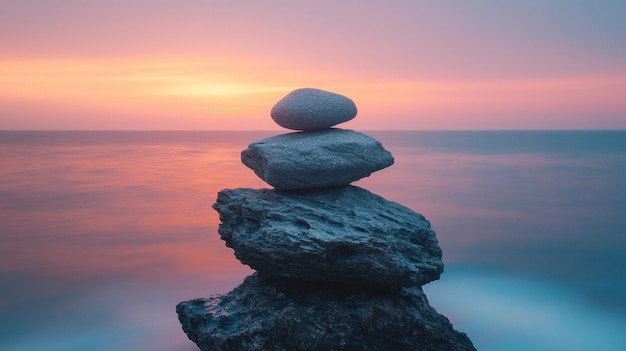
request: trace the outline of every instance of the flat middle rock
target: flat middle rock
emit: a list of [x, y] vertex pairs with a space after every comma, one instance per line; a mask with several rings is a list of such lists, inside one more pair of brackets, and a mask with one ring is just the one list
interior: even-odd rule
[[253, 170], [262, 179], [275, 188], [281, 190], [330, 187], [346, 185], [352, 182], [368, 176], [373, 172], [387, 167], [393, 164], [394, 160], [390, 152], [384, 149], [381, 143], [369, 136], [349, 130], [337, 129], [328, 129], [282, 134], [254, 142], [245, 150], [241, 154], [241, 159], [244, 164]]
[[430, 223], [421, 215], [399, 204], [392, 202], [359, 187], [347, 186], [339, 188], [321, 189], [299, 193], [262, 189], [258, 190], [243, 188], [221, 190], [213, 207], [218, 211], [221, 222], [218, 231], [227, 246], [233, 248], [236, 256], [241, 262], [258, 271], [261, 276], [280, 278], [291, 278], [309, 281], [323, 281], [391, 288], [409, 286], [419, 286], [438, 279], [443, 270], [442, 253]]

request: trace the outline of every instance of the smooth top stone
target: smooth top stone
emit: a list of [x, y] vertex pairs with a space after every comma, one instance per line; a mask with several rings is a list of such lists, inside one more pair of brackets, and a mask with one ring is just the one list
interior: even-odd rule
[[391, 288], [407, 286], [420, 286], [437, 279], [443, 271], [442, 253], [431, 225], [423, 216], [397, 203], [389, 201], [362, 188], [350, 186], [300, 192], [283, 192], [267, 189], [225, 189], [220, 191], [213, 208], [218, 211], [221, 222], [218, 231], [227, 246], [233, 248], [237, 259], [254, 269], [263, 277], [290, 278], [308, 281], [319, 281]]
[[301, 88], [293, 91], [287, 95], [274, 105], [271, 111], [271, 117], [277, 124], [287, 129], [300, 130], [324, 129], [353, 119], [357, 113], [357, 108], [353, 101], [345, 96], [330, 92], [311, 88]]
[[369, 136], [349, 130], [337, 129], [328, 129], [289, 133], [275, 136], [254, 142], [245, 150], [241, 154], [241, 159], [244, 164], [253, 170], [258, 176], [276, 189], [281, 190], [332, 187], [346, 185], [352, 182], [368, 176], [373, 172], [387, 167], [393, 164], [394, 160], [390, 152], [384, 149], [380, 142]]

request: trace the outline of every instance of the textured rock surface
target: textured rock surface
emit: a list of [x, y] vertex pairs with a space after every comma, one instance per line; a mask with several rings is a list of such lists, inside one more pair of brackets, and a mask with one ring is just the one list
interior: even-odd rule
[[400, 286], [420, 286], [438, 278], [443, 270], [442, 253], [430, 224], [423, 216], [401, 205], [389, 201], [364, 189], [353, 186], [341, 187], [302, 192], [283, 192], [267, 189], [226, 189], [219, 192], [217, 201], [213, 206], [219, 213], [221, 222], [219, 232], [226, 245], [233, 248], [238, 259], [258, 271], [261, 276], [296, 278], [311, 281], [332, 281], [373, 286], [395, 287]]
[[328, 130], [311, 131], [283, 134], [257, 141], [253, 143], [241, 153], [241, 159], [244, 164], [253, 170], [262, 179], [277, 189], [297, 189], [327, 187], [345, 185], [369, 175], [373, 172], [387, 167], [393, 164], [394, 160], [391, 154], [376, 140], [366, 135], [349, 130], [337, 129], [326, 129]]
[[271, 117], [277, 124], [285, 128], [296, 130], [307, 130], [329, 128], [337, 124], [351, 120], [356, 116], [357, 110], [356, 106], [352, 100], [342, 95], [317, 89], [307, 88], [294, 90], [274, 105], [271, 111]]
[[331, 350], [410, 351], [452, 351], [475, 350], [469, 338], [463, 333], [456, 331], [445, 317], [439, 314], [429, 305], [426, 297], [419, 288], [404, 289], [401, 295], [393, 295], [377, 292], [362, 292], [338, 286], [329, 287], [308, 285], [292, 281], [273, 282], [269, 284], [256, 275], [249, 277], [238, 287], [227, 295], [179, 303], [176, 309], [184, 331], [203, 351], [327, 351]]

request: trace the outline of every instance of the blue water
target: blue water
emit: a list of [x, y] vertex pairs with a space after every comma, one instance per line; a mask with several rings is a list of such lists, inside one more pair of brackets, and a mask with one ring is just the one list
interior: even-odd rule
[[[230, 291], [251, 271], [240, 264], [218, 238], [216, 213], [210, 208], [220, 188], [266, 186], [239, 161], [239, 153], [250, 142], [278, 132], [0, 132], [0, 350], [197, 350], [182, 332], [173, 308], [178, 301]], [[626, 350], [626, 131], [474, 132], [394, 132], [370, 131], [397, 159], [393, 166], [355, 183], [425, 215], [432, 222], [444, 253], [445, 272], [441, 279], [424, 287], [432, 305], [451, 319], [456, 328], [467, 333], [480, 350]]]

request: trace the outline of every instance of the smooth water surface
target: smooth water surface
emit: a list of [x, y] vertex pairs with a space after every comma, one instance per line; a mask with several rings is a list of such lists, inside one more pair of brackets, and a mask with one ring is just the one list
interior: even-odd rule
[[[181, 330], [173, 307], [180, 301], [230, 291], [252, 271], [239, 263], [217, 235], [218, 215], [210, 208], [220, 188], [267, 186], [239, 161], [239, 152], [251, 142], [279, 132], [0, 132], [0, 350], [197, 350]], [[479, 350], [626, 350], [626, 131], [570, 132], [368, 132], [393, 153], [397, 163], [355, 184], [423, 213], [432, 223], [443, 249], [446, 271], [440, 280], [424, 287], [433, 306], [450, 318], [456, 328], [467, 333]]]

